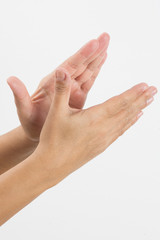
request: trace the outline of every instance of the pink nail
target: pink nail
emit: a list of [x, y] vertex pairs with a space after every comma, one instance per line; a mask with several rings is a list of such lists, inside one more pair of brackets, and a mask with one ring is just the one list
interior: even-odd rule
[[154, 98], [152, 96], [151, 98], [147, 100], [147, 107], [152, 101], [153, 103]]
[[66, 75], [65, 72], [62, 71], [58, 69], [56, 71], [56, 80], [58, 81], [62, 81], [66, 79]]
[[143, 92], [147, 90], [149, 87], [145, 85], [145, 86], [142, 87], [142, 90]]
[[152, 92], [152, 96], [153, 96], [157, 93], [157, 89], [155, 88]]
[[137, 118], [140, 118], [143, 114], [142, 110], [141, 112], [138, 113]]

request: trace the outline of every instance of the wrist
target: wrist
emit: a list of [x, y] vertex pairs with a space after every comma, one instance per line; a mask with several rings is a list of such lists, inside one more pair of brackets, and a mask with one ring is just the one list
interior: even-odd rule
[[49, 181], [49, 177], [48, 172], [46, 169], [42, 160], [42, 157], [44, 160], [44, 156], [39, 154], [39, 152], [35, 151], [29, 156], [29, 157], [25, 159], [26, 160], [22, 163], [26, 164], [28, 170], [26, 171], [31, 173], [30, 180], [35, 183], [35, 189], [33, 189], [33, 193], [42, 193], [50, 188]]
[[33, 170], [35, 176], [36, 174], [37, 176], [38, 181], [37, 184], [37, 189], [38, 189], [42, 192], [44, 192], [46, 190], [47, 190], [57, 184], [56, 179], [53, 182], [54, 171], [51, 170], [48, 164], [48, 156], [45, 151], [44, 151], [38, 147], [37, 146], [36, 150], [25, 160], [29, 162], [29, 164]]
[[22, 126], [20, 125], [17, 129], [18, 133], [21, 138], [21, 139], [24, 144], [25, 145], [29, 148], [28, 149], [30, 152], [31, 153], [35, 150], [38, 145], [39, 141], [36, 141], [32, 140], [29, 138], [28, 137], [24, 130]]
[[39, 167], [39, 170], [43, 179], [43, 181], [45, 185], [45, 189], [48, 189], [56, 185], [61, 181], [68, 175], [70, 174], [69, 169], [66, 163], [67, 156], [61, 153], [56, 153], [55, 145], [54, 147], [53, 144], [50, 148], [48, 145], [42, 144], [41, 141], [32, 155], [36, 160]]

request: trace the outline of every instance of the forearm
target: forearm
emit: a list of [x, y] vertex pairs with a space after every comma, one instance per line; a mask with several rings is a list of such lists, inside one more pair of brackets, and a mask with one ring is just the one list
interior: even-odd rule
[[1, 174], [13, 167], [22, 161], [30, 155], [35, 149], [38, 143], [32, 141], [27, 138], [23, 130], [24, 129], [20, 126], [15, 129], [1, 136], [0, 137], [0, 174]]
[[46, 172], [43, 167], [40, 163], [39, 158], [36, 153], [31, 154], [27, 159], [11, 169], [6, 172], [0, 176], [0, 226], [4, 223], [15, 214], [23, 208], [33, 200], [47, 189], [47, 180], [46, 182], [47, 176]]

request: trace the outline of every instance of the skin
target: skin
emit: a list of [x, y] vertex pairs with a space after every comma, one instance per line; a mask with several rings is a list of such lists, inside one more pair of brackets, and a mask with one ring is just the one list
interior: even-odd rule
[[[68, 59], [58, 67], [62, 69], [67, 70], [70, 75], [72, 80], [72, 84], [70, 96], [69, 103], [71, 107], [81, 109], [84, 105], [87, 95], [95, 80], [107, 56], [106, 52], [109, 42], [109, 34], [104, 33], [97, 39], [91, 40], [76, 53]], [[47, 116], [54, 94], [55, 75], [55, 71], [44, 78], [39, 84], [38, 88], [32, 96], [30, 96], [26, 88], [22, 82], [18, 78], [14, 77], [10, 77], [7, 81], [12, 90], [15, 97], [15, 101], [17, 108], [19, 118], [22, 126], [28, 138], [33, 141], [39, 141], [39, 136], [43, 125]]]
[[1, 136], [0, 137], [0, 175], [2, 174], [19, 163], [25, 159], [31, 154], [32, 154], [36, 147], [37, 147], [37, 143], [31, 142], [26, 136], [26, 134], [21, 126]]
[[[0, 144], [2, 147], [0, 153], [0, 174], [1, 174], [18, 164], [32, 153], [38, 145], [40, 133], [48, 113], [54, 94], [55, 75], [55, 71], [54, 71], [42, 79], [37, 89], [34, 94], [30, 96], [24, 84], [17, 78], [13, 76], [7, 79], [7, 81], [14, 95], [16, 105], [18, 114], [21, 124], [21, 126], [2, 136], [0, 136]], [[106, 59], [107, 55], [106, 51], [108, 47], [110, 37], [107, 33], [103, 33], [96, 39], [91, 40], [72, 56], [62, 63], [58, 68], [65, 70], [70, 74], [72, 83], [69, 104], [72, 108], [80, 109], [83, 107], [88, 93], [92, 86], [100, 70]]]
[[[158, 90], [153, 86], [149, 87], [144, 83], [139, 84], [125, 92], [108, 100], [108, 101], [84, 110], [74, 108], [70, 106], [70, 97], [72, 86], [72, 79], [69, 72], [58, 69], [54, 76], [54, 96], [45, 122], [40, 135], [40, 141], [35, 151], [27, 159], [0, 176], [0, 205], [4, 207], [0, 209], [0, 222], [1, 226], [5, 222], [21, 209], [46, 190], [54, 186], [64, 179], [64, 178], [96, 156], [101, 153], [138, 120], [142, 114], [142, 110], [146, 107], [153, 101], [153, 97]], [[9, 202], [12, 198], [12, 204]]]

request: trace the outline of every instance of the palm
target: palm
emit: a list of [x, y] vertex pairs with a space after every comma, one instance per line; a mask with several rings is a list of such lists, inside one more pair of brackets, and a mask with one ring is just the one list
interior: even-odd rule
[[[60, 65], [59, 68], [63, 68], [65, 72], [65, 70], [70, 74], [72, 81], [72, 85], [69, 104], [73, 108], [81, 109], [84, 105], [88, 92], [92, 86], [106, 58], [106, 51], [109, 41], [109, 37], [107, 34], [103, 34], [96, 40], [92, 40], [82, 48], [75, 54]], [[34, 139], [38, 139], [40, 134], [41, 129], [44, 123], [48, 113], [54, 94], [54, 79], [55, 71], [44, 78], [41, 81], [37, 89], [34, 94], [30, 98], [30, 103], [28, 109], [25, 109], [30, 113], [26, 115], [23, 113], [25, 112], [18, 109], [18, 114], [22, 125], [25, 131], [30, 138]], [[25, 124], [27, 121], [27, 125]]]

